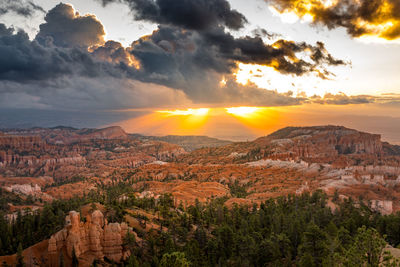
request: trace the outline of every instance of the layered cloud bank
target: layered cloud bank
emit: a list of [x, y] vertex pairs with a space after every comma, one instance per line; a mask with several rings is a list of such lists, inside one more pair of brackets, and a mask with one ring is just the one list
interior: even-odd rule
[[[329, 53], [322, 42], [311, 44], [282, 39], [266, 42], [262, 35], [268, 36], [268, 31], [262, 28], [252, 36], [238, 36], [232, 32], [244, 28], [248, 21], [243, 14], [233, 9], [226, 0], [155, 0], [102, 0], [104, 5], [114, 2], [121, 2], [131, 9], [135, 20], [144, 20], [159, 24], [157, 30], [132, 42], [131, 46], [125, 47], [113, 40], [106, 40], [104, 27], [95, 15], [80, 15], [71, 5], [60, 3], [48, 12], [35, 38], [31, 40], [23, 30], [15, 30], [0, 23], [0, 104], [4, 107], [10, 106], [74, 109], [118, 109], [198, 104], [209, 105], [242, 105], [273, 106], [296, 105], [306, 102], [337, 104], [368, 103], [376, 100], [371, 97], [349, 97], [344, 95], [319, 97], [293, 97], [291, 93], [281, 94], [271, 90], [262, 89], [251, 83], [244, 85], [237, 82], [235, 76], [239, 63], [252, 64], [267, 66], [284, 75], [314, 75], [322, 79], [334, 77], [330, 67], [348, 64]], [[7, 1], [0, 5], [0, 13], [3, 7], [14, 4], [14, 12], [28, 17], [31, 13], [18, 10], [19, 1], [13, 2]], [[31, 10], [41, 10], [32, 2], [23, 2]], [[286, 1], [281, 10], [289, 9], [291, 1]]]

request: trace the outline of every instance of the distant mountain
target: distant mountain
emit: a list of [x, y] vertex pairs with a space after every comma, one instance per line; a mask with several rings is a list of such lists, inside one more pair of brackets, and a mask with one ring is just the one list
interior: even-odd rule
[[47, 142], [50, 143], [67, 144], [84, 141], [90, 140], [101, 139], [127, 139], [128, 135], [122, 128], [118, 126], [114, 126], [100, 129], [93, 129], [89, 128], [77, 129], [72, 127], [59, 126], [51, 128], [43, 128], [17, 129], [13, 129], [3, 130], [6, 134], [20, 136], [39, 136]]
[[159, 136], [145, 136], [138, 134], [131, 134], [130, 136], [135, 138], [151, 140], [156, 141], [161, 141], [169, 143], [178, 145], [185, 149], [185, 150], [189, 152], [198, 149], [208, 147], [218, 147], [228, 145], [234, 143], [226, 140], [222, 140], [205, 136], [184, 136], [172, 135], [157, 137]]

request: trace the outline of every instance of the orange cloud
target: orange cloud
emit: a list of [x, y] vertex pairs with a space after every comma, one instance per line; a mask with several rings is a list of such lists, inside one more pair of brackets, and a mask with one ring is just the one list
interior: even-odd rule
[[393, 41], [400, 38], [400, 1], [396, 0], [380, 0], [376, 1], [368, 0], [267, 0], [265, 1], [272, 4], [271, 9], [274, 13], [278, 12], [284, 18], [288, 17], [293, 18], [293, 14], [305, 21], [310, 21], [315, 24], [324, 25], [330, 29], [338, 27], [345, 27], [350, 35], [357, 38], [377, 39]]

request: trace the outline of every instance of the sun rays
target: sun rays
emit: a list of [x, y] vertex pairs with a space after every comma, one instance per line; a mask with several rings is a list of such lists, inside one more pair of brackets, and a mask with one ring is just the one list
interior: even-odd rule
[[150, 132], [161, 135], [169, 134], [182, 135], [207, 135], [211, 131], [220, 133], [220, 130], [226, 131], [226, 127], [231, 128], [235, 132], [238, 128], [242, 132], [252, 133], [249, 135], [260, 135], [265, 130], [271, 127], [275, 128], [278, 121], [278, 108], [243, 106], [231, 107], [196, 108], [165, 110], [159, 110], [151, 111], [146, 115], [142, 117], [120, 123], [128, 129], [134, 129], [133, 132]]
[[256, 107], [233, 107], [229, 108], [225, 108], [226, 112], [235, 116], [244, 117], [250, 118], [256, 111], [260, 110], [260, 108]]
[[190, 109], [182, 110], [179, 109], [175, 110], [166, 110], [156, 111], [159, 113], [165, 114], [171, 116], [194, 116], [204, 116], [208, 114], [210, 110], [209, 108], [200, 108], [196, 109], [188, 108]]

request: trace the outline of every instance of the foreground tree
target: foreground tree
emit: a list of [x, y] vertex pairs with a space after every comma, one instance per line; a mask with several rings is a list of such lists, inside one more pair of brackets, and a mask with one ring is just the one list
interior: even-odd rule
[[19, 243], [17, 251], [17, 259], [16, 257], [17, 261], [16, 266], [19, 267], [23, 267], [25, 266], [23, 254], [22, 256], [23, 248], [22, 250], [22, 245], [23, 244]]
[[190, 264], [187, 260], [184, 253], [180, 252], [174, 252], [172, 253], [168, 253], [164, 254], [160, 262], [160, 267], [188, 267], [191, 265]]
[[72, 267], [77, 267], [79, 266], [79, 262], [77, 256], [76, 257], [75, 247], [73, 247], [72, 254]]
[[326, 233], [321, 230], [318, 226], [311, 222], [308, 226], [306, 230], [303, 235], [303, 242], [299, 249], [300, 261], [302, 266], [320, 266], [325, 258], [328, 254], [328, 249], [326, 241], [327, 241], [327, 237]]
[[385, 241], [375, 229], [362, 226], [362, 227], [358, 229], [355, 241], [350, 248], [346, 254], [344, 262], [344, 266], [369, 266], [374, 267], [379, 265], [383, 257], [383, 249], [387, 243]]

